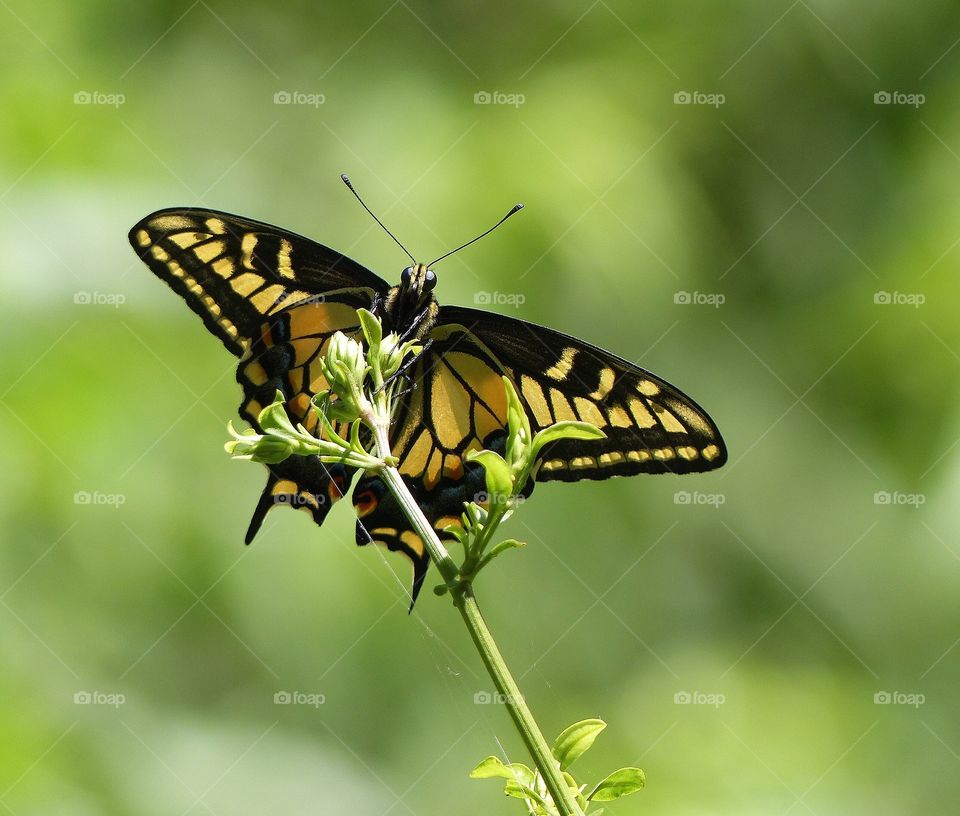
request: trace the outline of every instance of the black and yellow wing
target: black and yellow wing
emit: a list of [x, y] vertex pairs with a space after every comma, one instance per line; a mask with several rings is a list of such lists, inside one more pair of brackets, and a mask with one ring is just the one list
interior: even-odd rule
[[240, 358], [271, 316], [299, 301], [321, 301], [330, 293], [347, 291], [358, 304], [369, 308], [376, 294], [388, 290], [386, 282], [348, 257], [304, 237], [264, 223], [216, 211], [197, 209], [166, 209], [152, 214], [133, 227], [129, 234], [130, 244], [149, 268], [179, 294], [229, 350]]
[[[391, 433], [391, 447], [407, 485], [438, 532], [457, 523], [465, 502], [483, 499], [486, 481], [481, 467], [464, 461], [468, 451], [486, 448], [503, 452], [506, 438], [506, 400], [501, 377], [509, 376], [524, 403], [534, 432], [562, 420], [582, 420], [603, 429], [606, 438], [599, 440], [564, 440], [545, 446], [535, 471], [536, 481], [597, 479], [641, 473], [688, 473], [718, 469], [726, 460], [726, 448], [714, 422], [696, 403], [672, 385], [633, 364], [581, 340], [525, 321], [461, 307], [442, 307], [428, 347], [418, 359], [412, 373], [413, 388], [399, 408]], [[377, 477], [363, 478], [353, 494], [362, 525], [358, 523], [358, 544], [370, 539], [407, 554], [414, 564], [414, 598], [430, 563], [421, 539], [410, 527], [395, 501]]]
[[[237, 377], [245, 392], [239, 414], [257, 428], [257, 417], [263, 406], [272, 403], [278, 390], [284, 394], [290, 417], [313, 430], [317, 419], [310, 409], [310, 397], [328, 387], [316, 364], [332, 334], [339, 330], [351, 335], [360, 331], [356, 308], [371, 308], [375, 299], [389, 288], [383, 280], [349, 258], [304, 237], [259, 222], [216, 211], [193, 209], [168, 209], [150, 215], [130, 230], [130, 244], [153, 272], [178, 293], [231, 352], [240, 358]], [[307, 510], [320, 525], [333, 502], [344, 493], [352, 475], [345, 467], [327, 467], [311, 457], [293, 457], [269, 468], [268, 483], [257, 506], [247, 534], [248, 543], [257, 532], [267, 511], [277, 505]]]
[[595, 479], [643, 473], [690, 473], [714, 470], [726, 463], [727, 451], [717, 426], [705, 411], [688, 396], [659, 377], [607, 351], [560, 332], [525, 321], [463, 307], [443, 307], [439, 319], [445, 324], [459, 325], [501, 365], [525, 403], [534, 432], [561, 420], [580, 420], [602, 429], [607, 437], [601, 440], [563, 440], [546, 447], [536, 475], [537, 481]]

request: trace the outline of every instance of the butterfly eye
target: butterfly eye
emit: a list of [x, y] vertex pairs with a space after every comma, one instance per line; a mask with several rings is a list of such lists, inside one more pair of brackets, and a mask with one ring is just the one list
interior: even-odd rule
[[437, 282], [437, 277], [432, 270], [427, 270], [425, 274], [424, 281], [424, 288], [429, 291], [433, 289]]
[[412, 267], [407, 267], [402, 270], [401, 277], [401, 283], [406, 286], [407, 286], [411, 283], [413, 270], [412, 271]]

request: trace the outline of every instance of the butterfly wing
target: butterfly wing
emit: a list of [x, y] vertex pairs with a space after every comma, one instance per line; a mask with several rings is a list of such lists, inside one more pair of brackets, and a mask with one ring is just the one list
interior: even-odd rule
[[537, 481], [595, 479], [643, 473], [688, 473], [709, 471], [721, 467], [727, 460], [726, 448], [716, 424], [696, 402], [666, 381], [628, 361], [577, 338], [526, 321], [462, 307], [444, 307], [439, 318], [446, 324], [458, 324], [500, 361], [526, 405], [534, 432], [561, 420], [579, 420], [604, 430], [605, 440], [562, 440], [545, 447], [536, 476]]
[[152, 214], [133, 227], [129, 235], [130, 244], [149, 268], [179, 294], [232, 353], [241, 357], [269, 317], [292, 303], [345, 290], [369, 307], [375, 295], [389, 288], [383, 280], [349, 258], [311, 240], [267, 224], [216, 211], [197, 209], [165, 209]]
[[[169, 209], [152, 214], [131, 229], [131, 245], [150, 269], [179, 294], [232, 353], [240, 358], [237, 375], [245, 395], [239, 413], [256, 428], [259, 411], [273, 401], [278, 390], [284, 394], [291, 419], [313, 429], [317, 421], [310, 408], [310, 396], [328, 387], [316, 364], [331, 336], [339, 330], [351, 335], [360, 332], [356, 308], [368, 308], [388, 287], [384, 281], [349, 258], [306, 238], [263, 223], [215, 211], [194, 209]], [[277, 505], [305, 509], [321, 525], [333, 501], [343, 495], [353, 473], [346, 468], [325, 466], [312, 458], [294, 457], [270, 467], [268, 480], [245, 538], [252, 541], [268, 510]]]
[[[524, 321], [461, 307], [443, 307], [429, 338], [432, 343], [419, 357], [411, 375], [414, 387], [399, 407], [391, 432], [391, 447], [406, 483], [437, 531], [458, 523], [465, 502], [484, 497], [485, 481], [482, 467], [464, 461], [467, 451], [487, 448], [502, 452], [506, 443], [506, 400], [501, 376], [509, 376], [525, 405], [534, 432], [562, 420], [581, 420], [601, 428], [607, 436], [601, 440], [564, 440], [545, 446], [535, 472], [536, 481], [594, 479], [641, 473], [688, 473], [716, 469], [726, 461], [726, 449], [714, 422], [697, 404], [673, 386], [633, 364], [581, 340]], [[423, 545], [378, 477], [367, 477], [359, 482], [353, 497], [363, 524], [358, 524], [358, 544], [371, 539], [408, 555], [414, 564], [414, 599], [430, 563]]]

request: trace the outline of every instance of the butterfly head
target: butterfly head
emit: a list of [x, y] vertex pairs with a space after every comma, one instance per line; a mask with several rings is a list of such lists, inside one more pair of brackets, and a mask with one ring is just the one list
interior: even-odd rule
[[433, 270], [422, 264], [418, 263], [404, 268], [401, 274], [401, 290], [406, 290], [409, 294], [410, 299], [420, 302], [429, 298], [436, 285], [437, 277]]
[[439, 308], [433, 294], [437, 279], [436, 274], [424, 264], [417, 263], [402, 270], [400, 283], [392, 288], [387, 295], [384, 303], [386, 315], [393, 329], [401, 333], [409, 331], [419, 337], [427, 331], [435, 318]]

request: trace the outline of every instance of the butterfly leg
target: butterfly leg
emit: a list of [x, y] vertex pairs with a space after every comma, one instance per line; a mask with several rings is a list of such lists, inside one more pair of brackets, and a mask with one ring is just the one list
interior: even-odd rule
[[[381, 387], [374, 392], [374, 396], [380, 393], [383, 389], [388, 387], [398, 378], [403, 378], [409, 385], [409, 387], [397, 395], [398, 397], [410, 392], [415, 386], [408, 372], [411, 367], [415, 364], [419, 355], [412, 355], [402, 364], [400, 368], [385, 381]], [[433, 343], [433, 339], [428, 339], [423, 345], [421, 353], [427, 351]]]
[[421, 326], [424, 320], [430, 312], [431, 307], [428, 305], [410, 321], [409, 327], [403, 333], [399, 338], [401, 342], [405, 342], [415, 337]]

